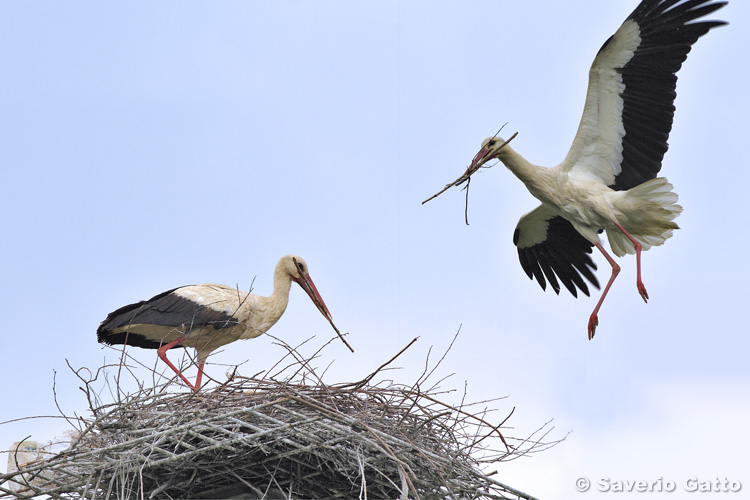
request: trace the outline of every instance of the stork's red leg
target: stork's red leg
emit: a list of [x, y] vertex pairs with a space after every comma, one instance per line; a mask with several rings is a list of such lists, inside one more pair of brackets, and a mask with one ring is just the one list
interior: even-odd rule
[[200, 387], [200, 379], [202, 372], [201, 370], [203, 365], [202, 362], [200, 367], [197, 381], [196, 386], [193, 386], [187, 379], [168, 359], [166, 355], [166, 351], [171, 348], [185, 340], [185, 337], [179, 337], [179, 338], [160, 347], [157, 352], [159, 357], [195, 392], [198, 392], [198, 388]]
[[649, 297], [641, 279], [641, 255], [642, 245], [623, 228], [620, 224], [615, 222], [616, 226], [630, 239], [634, 246], [636, 254], [637, 268], [637, 287], [640, 295], [646, 303]]
[[592, 340], [595, 334], [595, 330], [598, 325], [598, 312], [611, 286], [621, 269], [614, 259], [606, 252], [601, 243], [597, 242], [595, 245], [602, 253], [612, 267], [612, 273], [608, 282], [604, 289], [602, 294], [590, 317], [588, 327], [588, 339]]
[[195, 387], [193, 388], [194, 392], [198, 392], [200, 390], [201, 386], [201, 381], [203, 373], [203, 369], [205, 362], [206, 361], [201, 361], [198, 366], [198, 373], [197, 375]]

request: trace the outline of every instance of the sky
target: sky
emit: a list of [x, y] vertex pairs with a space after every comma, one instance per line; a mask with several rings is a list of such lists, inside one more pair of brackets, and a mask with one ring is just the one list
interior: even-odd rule
[[[520, 216], [538, 204], [502, 164], [478, 173], [471, 183], [468, 227], [464, 222], [464, 193], [454, 188], [423, 206], [421, 202], [462, 173], [484, 140], [507, 122], [503, 135], [519, 132], [512, 146], [534, 164], [552, 166], [564, 159], [580, 120], [591, 60], [636, 5], [636, 0], [360, 2], [298, 0], [273, 2], [3, 2], [0, 6], [0, 205], [3, 215], [0, 306], [5, 321], [0, 368], [0, 450], [27, 436], [44, 443], [70, 428], [59, 418], [12, 420], [33, 416], [85, 415], [88, 405], [69, 366], [91, 370], [119, 361], [118, 351], [97, 344], [95, 330], [110, 311], [179, 285], [219, 282], [268, 296], [277, 259], [290, 252], [302, 256], [338, 327], [347, 334], [355, 354], [337, 341], [326, 348], [319, 362], [329, 384], [359, 380], [419, 336], [386, 376], [398, 383], [412, 383], [422, 371], [429, 348], [442, 353], [459, 333], [437, 376], [454, 375], [441, 384], [476, 402], [495, 398], [498, 421], [515, 408], [505, 434], [523, 438], [551, 420], [550, 439], [566, 439], [548, 451], [497, 466], [498, 480], [541, 498], [608, 498], [616, 481], [673, 481], [679, 492], [692, 481], [735, 480], [750, 490], [746, 451], [750, 446], [750, 343], [746, 315], [750, 270], [744, 206], [750, 174], [745, 162], [748, 68], [744, 62], [750, 41], [750, 4], [736, 0], [710, 17], [731, 22], [698, 41], [679, 75], [676, 116], [661, 174], [673, 183], [684, 210], [673, 238], [643, 254], [643, 279], [651, 298], [645, 305], [635, 289], [635, 257], [619, 259], [623, 269], [601, 311], [595, 340], [587, 341], [586, 325], [596, 299], [542, 291], [521, 269], [511, 235]], [[296, 285], [286, 313], [269, 333], [293, 345], [313, 336], [310, 345], [321, 345], [335, 333]], [[206, 374], [220, 380], [233, 364], [246, 376], [266, 368], [284, 352], [269, 336], [232, 344], [210, 358]], [[131, 357], [159, 370], [155, 351], [129, 348]], [[602, 283], [610, 273], [605, 259], [594, 254]], [[674, 493], [651, 491], [648, 498], [676, 498]], [[590, 480], [589, 492], [577, 492], [582, 477]], [[740, 496], [714, 492], [701, 498]]]

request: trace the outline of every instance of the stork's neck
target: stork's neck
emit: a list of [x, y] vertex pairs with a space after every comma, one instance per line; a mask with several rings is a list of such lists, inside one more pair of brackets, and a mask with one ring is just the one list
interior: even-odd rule
[[268, 297], [260, 296], [254, 296], [255, 298], [246, 302], [247, 308], [247, 314], [253, 319], [249, 321], [253, 326], [253, 330], [263, 333], [276, 323], [285, 311], [288, 303], [291, 285], [291, 279], [288, 273], [281, 266], [277, 266], [274, 275], [274, 289], [272, 294]]
[[274, 271], [274, 289], [272, 294], [267, 299], [268, 303], [276, 310], [278, 310], [278, 316], [280, 317], [286, 309], [288, 303], [292, 279], [280, 261]]
[[503, 148], [499, 150], [497, 157], [514, 175], [522, 181], [534, 196], [543, 201], [549, 198], [549, 190], [555, 183], [551, 181], [554, 174], [551, 169], [533, 164], [529, 162], [512, 148], [508, 143]]

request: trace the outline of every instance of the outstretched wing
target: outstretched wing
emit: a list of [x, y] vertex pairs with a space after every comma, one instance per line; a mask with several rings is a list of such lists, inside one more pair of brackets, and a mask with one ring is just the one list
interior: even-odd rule
[[628, 189], [655, 177], [660, 170], [663, 157], [668, 148], [667, 140], [672, 127], [677, 73], [694, 43], [712, 28], [726, 24], [721, 21], [692, 22], [724, 6], [727, 2], [712, 2], [708, 0], [643, 0], [612, 37], [605, 42], [598, 53], [590, 69], [588, 91], [580, 125], [571, 149], [560, 167], [569, 170], [571, 174], [592, 177], [616, 190]]
[[586, 239], [565, 219], [543, 205], [521, 218], [514, 232], [513, 241], [517, 248], [521, 265], [529, 278], [537, 280], [542, 288], [546, 290], [547, 279], [555, 292], [559, 295], [560, 287], [558, 280], [576, 297], [578, 288], [588, 297], [589, 291], [584, 278], [599, 289], [599, 284], [593, 272], [596, 268], [590, 256], [594, 245]]

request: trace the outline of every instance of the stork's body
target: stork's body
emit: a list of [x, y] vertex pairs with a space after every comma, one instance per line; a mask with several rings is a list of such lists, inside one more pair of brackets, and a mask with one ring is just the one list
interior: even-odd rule
[[726, 24], [720, 21], [692, 22], [724, 6], [726, 2], [706, 0], [643, 0], [613, 36], [602, 46], [591, 67], [587, 97], [579, 129], [569, 152], [563, 162], [552, 169], [533, 165], [497, 137], [487, 138], [470, 166], [472, 171], [495, 157], [504, 163], [543, 204], [521, 218], [514, 234], [521, 264], [529, 277], [537, 280], [544, 290], [548, 280], [557, 294], [560, 289], [559, 280], [576, 297], [578, 289], [589, 295], [585, 279], [598, 288], [599, 284], [593, 272], [597, 268], [589, 256], [595, 245], [612, 266], [612, 274], [589, 320], [588, 337], [593, 338], [598, 321], [598, 310], [621, 268], [599, 242], [599, 232], [606, 231], [611, 248], [617, 256], [635, 252], [637, 260], [637, 289], [645, 301], [648, 295], [641, 279], [641, 251], [663, 243], [678, 227], [674, 220], [682, 210], [668, 180], [655, 177], [660, 170], [673, 120], [676, 76], [692, 45], [712, 28]]
[[[199, 390], [205, 361], [213, 351], [236, 340], [254, 338], [268, 331], [282, 316], [287, 306], [292, 281], [297, 282], [308, 294], [322, 314], [330, 321], [330, 314], [309, 275], [305, 261], [299, 257], [289, 255], [280, 259], [274, 271], [274, 292], [267, 297], [251, 294], [226, 285], [209, 284], [185, 286], [164, 292], [148, 300], [125, 306], [109, 314], [97, 330], [98, 341], [107, 344], [123, 344], [145, 348], [158, 349], [159, 357], [166, 363], [195, 391]], [[172, 347], [195, 348], [198, 367], [197, 382], [193, 386], [166, 357], [166, 351]]]

